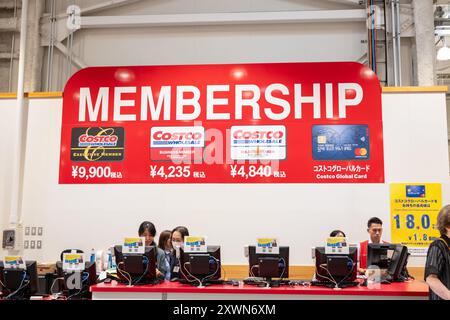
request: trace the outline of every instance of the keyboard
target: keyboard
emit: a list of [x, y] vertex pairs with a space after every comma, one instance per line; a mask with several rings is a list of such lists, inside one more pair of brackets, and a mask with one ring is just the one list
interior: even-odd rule
[[248, 277], [243, 280], [244, 283], [256, 283], [265, 282], [264, 278], [260, 277]]
[[[321, 286], [325, 287], [334, 288], [336, 287], [336, 284], [334, 282], [330, 281], [319, 281], [315, 280], [310, 282], [311, 286]], [[353, 281], [343, 281], [339, 283], [338, 284], [340, 288], [342, 288], [358, 286], [359, 284], [359, 282]]]
[[[225, 281], [223, 280], [210, 280], [208, 279], [203, 282], [203, 284], [204, 286], [218, 284], [224, 284]], [[186, 284], [190, 284], [194, 286], [198, 286], [199, 284], [199, 282], [197, 281], [188, 281], [184, 279], [179, 279], [177, 280], [179, 283]]]
[[291, 280], [278, 280], [280, 279], [274, 280], [269, 280], [259, 277], [248, 277], [250, 278], [246, 278], [243, 280], [244, 284], [251, 285], [256, 285], [260, 287], [265, 287], [267, 286], [272, 287], [276, 287], [288, 285], [294, 285]]

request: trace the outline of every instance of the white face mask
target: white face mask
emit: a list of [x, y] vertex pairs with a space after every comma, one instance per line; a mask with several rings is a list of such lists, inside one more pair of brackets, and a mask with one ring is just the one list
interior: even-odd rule
[[177, 250], [184, 247], [184, 244], [182, 242], [178, 242], [172, 241], [172, 245], [175, 250]]

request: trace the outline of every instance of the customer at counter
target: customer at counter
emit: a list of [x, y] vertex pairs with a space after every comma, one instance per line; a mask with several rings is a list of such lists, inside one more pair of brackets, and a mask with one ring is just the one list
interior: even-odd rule
[[440, 210], [437, 219], [436, 227], [439, 231], [441, 236], [432, 242], [428, 250], [425, 268], [425, 280], [429, 287], [429, 296], [430, 300], [450, 300], [450, 205], [447, 205]]

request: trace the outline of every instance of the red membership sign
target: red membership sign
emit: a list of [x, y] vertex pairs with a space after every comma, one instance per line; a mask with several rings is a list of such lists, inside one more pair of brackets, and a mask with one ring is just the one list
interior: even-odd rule
[[81, 70], [68, 81], [64, 91], [61, 142], [59, 182], [63, 184], [102, 183], [384, 183], [384, 169], [381, 98], [381, 88], [375, 73], [366, 66], [352, 62], [332, 63], [278, 63], [113, 67], [94, 67]]

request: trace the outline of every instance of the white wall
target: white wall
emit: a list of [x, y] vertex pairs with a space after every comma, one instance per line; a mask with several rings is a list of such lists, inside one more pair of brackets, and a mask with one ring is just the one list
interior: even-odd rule
[[[192, 234], [208, 235], [211, 243], [221, 245], [224, 264], [246, 264], [242, 247], [254, 242], [257, 236], [278, 236], [282, 244], [291, 246], [291, 263], [295, 265], [311, 265], [310, 247], [323, 243], [324, 239], [330, 231], [336, 228], [343, 229], [354, 243], [367, 238], [365, 222], [372, 216], [378, 216], [385, 221], [385, 239], [390, 240], [389, 207], [389, 182], [443, 182], [443, 203], [450, 203], [450, 187], [448, 177], [447, 129], [444, 94], [383, 94], [383, 109], [386, 184], [257, 184], [115, 185], [58, 185], [60, 135], [62, 99], [36, 99], [30, 101], [23, 215], [24, 226], [44, 226], [43, 250], [26, 250], [25, 256], [42, 261], [55, 261], [61, 250], [71, 247], [78, 247], [88, 251], [93, 247], [97, 249], [121, 242], [123, 237], [136, 234], [139, 223], [144, 220], [154, 221], [159, 231], [181, 225], [188, 226]], [[0, 134], [1, 155], [0, 160], [1, 177], [8, 176], [9, 157], [3, 151], [11, 148], [9, 136]], [[13, 116], [9, 100], [0, 100], [0, 123], [3, 128], [11, 129]], [[0, 202], [1, 217], [6, 218], [8, 197], [4, 197]], [[5, 194], [7, 179], [0, 181], [0, 195]], [[423, 258], [411, 259], [411, 265], [423, 265]]]

